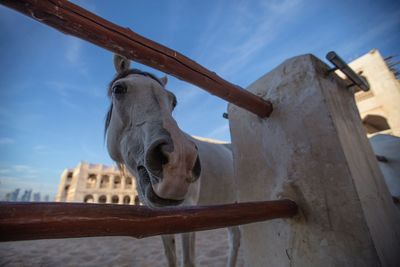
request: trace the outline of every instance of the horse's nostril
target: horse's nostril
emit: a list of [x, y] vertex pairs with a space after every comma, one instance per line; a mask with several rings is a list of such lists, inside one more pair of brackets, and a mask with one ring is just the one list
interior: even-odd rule
[[162, 166], [168, 163], [169, 161], [169, 155], [172, 151], [172, 146], [165, 142], [158, 142], [151, 145], [146, 154], [146, 167], [150, 170], [156, 174], [161, 174], [162, 170]]
[[200, 161], [199, 156], [197, 156], [195, 164], [192, 170], [192, 173], [195, 180], [197, 180], [199, 177], [201, 173], [201, 165]]

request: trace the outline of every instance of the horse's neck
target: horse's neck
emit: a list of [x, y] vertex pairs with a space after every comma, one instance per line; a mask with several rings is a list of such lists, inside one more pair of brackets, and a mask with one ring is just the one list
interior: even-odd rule
[[226, 144], [218, 144], [218, 143], [201, 140], [198, 138], [189, 137], [194, 141], [198, 148], [201, 165], [201, 174], [199, 179], [196, 183], [192, 184], [187, 197], [192, 203], [190, 204], [217, 204], [234, 202], [236, 199], [236, 191], [233, 176], [233, 165], [232, 154], [229, 148]]

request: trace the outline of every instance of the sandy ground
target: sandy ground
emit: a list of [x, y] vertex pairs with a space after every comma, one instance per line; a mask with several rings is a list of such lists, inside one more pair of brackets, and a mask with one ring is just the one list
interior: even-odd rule
[[[94, 238], [84, 238], [30, 241], [8, 242], [0, 243], [0, 266], [92, 266], [119, 266], [162, 267], [167, 266], [167, 262], [163, 251], [162, 242], [160, 237], [153, 237], [141, 239], [137, 239], [126, 237], [98, 237]], [[226, 266], [228, 251], [228, 244], [226, 230], [224, 229], [199, 232], [196, 235], [196, 262], [197, 266]], [[240, 252], [237, 266], [241, 267], [244, 266], [241, 250]], [[176, 238], [178, 258], [181, 252], [180, 245], [180, 238]]]

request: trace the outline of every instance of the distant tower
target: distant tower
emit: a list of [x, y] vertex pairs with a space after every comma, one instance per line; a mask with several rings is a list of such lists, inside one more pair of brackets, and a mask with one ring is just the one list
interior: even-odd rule
[[15, 189], [13, 192], [12, 192], [10, 197], [10, 201], [18, 201], [18, 197], [20, 190], [20, 188]]
[[25, 190], [23, 196], [21, 197], [21, 201], [28, 202], [32, 199], [31, 198], [32, 190]]
[[44, 201], [47, 202], [49, 202], [49, 195], [45, 195], [44, 197]]
[[36, 202], [40, 202], [41, 200], [41, 196], [40, 192], [36, 192], [38, 193], [34, 193], [33, 196], [33, 201]]

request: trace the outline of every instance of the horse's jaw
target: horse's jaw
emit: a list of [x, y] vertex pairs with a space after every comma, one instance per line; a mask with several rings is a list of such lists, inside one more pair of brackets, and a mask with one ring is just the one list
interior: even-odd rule
[[151, 207], [155, 207], [176, 206], [182, 204], [184, 201], [184, 199], [179, 200], [173, 199], [166, 199], [159, 196], [154, 192], [153, 187], [151, 182], [151, 178], [152, 174], [144, 167], [139, 167], [136, 178], [138, 182], [138, 192], [144, 202], [145, 205]]

